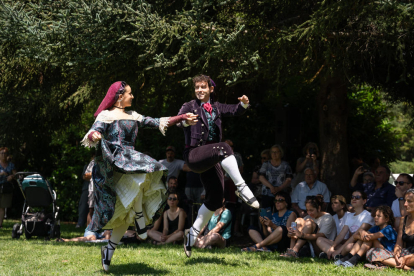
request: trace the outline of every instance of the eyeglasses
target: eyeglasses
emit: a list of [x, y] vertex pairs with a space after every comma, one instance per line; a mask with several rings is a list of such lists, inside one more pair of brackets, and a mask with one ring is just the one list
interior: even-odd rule
[[179, 199], [177, 198], [176, 198], [168, 197], [168, 200], [173, 201], [175, 201]]
[[362, 196], [358, 195], [356, 196], [351, 196], [351, 199], [357, 199], [358, 200], [362, 198]]
[[396, 186], [399, 185], [401, 186], [407, 183], [408, 185], [409, 183], [408, 182], [400, 181], [394, 181], [394, 182]]
[[279, 202], [282, 203], [280, 202], [285, 202], [285, 199], [284, 199], [278, 198], [280, 199], [275, 199], [274, 201], [275, 203]]

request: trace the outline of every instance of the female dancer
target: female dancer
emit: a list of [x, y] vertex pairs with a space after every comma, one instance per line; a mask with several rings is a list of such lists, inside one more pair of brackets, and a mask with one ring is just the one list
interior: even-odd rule
[[95, 114], [96, 119], [93, 125], [82, 141], [83, 146], [98, 147], [92, 174], [95, 190], [95, 202], [92, 220], [87, 229], [91, 231], [97, 231], [101, 229], [113, 229], [112, 235], [107, 246], [102, 247], [101, 251], [102, 259], [102, 266], [105, 271], [109, 270], [110, 261], [114, 253], [115, 248], [129, 226], [135, 224], [139, 237], [146, 239], [146, 226], [156, 220], [162, 213], [166, 199], [166, 188], [161, 179], [167, 172], [167, 168], [154, 159], [135, 150], [134, 145], [138, 132], [138, 128], [157, 128], [164, 134], [166, 128], [180, 121], [184, 120], [191, 125], [196, 117], [192, 114], [184, 114], [180, 116], [156, 119], [138, 114], [134, 111], [125, 111], [125, 108], [131, 106], [133, 98], [131, 87], [124, 82], [115, 82], [110, 87], [104, 99]]
[[245, 202], [249, 205], [255, 208], [259, 208], [259, 203], [245, 183], [239, 171], [238, 166], [231, 147], [226, 142], [220, 142], [222, 137], [222, 130], [221, 117], [228, 116], [234, 116], [243, 114], [249, 105], [249, 101], [248, 97], [244, 95], [238, 98], [241, 103], [232, 105], [224, 104], [215, 101], [213, 97], [215, 85], [209, 76], [200, 75], [193, 78], [193, 82], [195, 87], [195, 94], [197, 99], [184, 104], [178, 114], [193, 113], [201, 118], [194, 125], [189, 126], [184, 122], [179, 123], [178, 126], [184, 127], [185, 143], [184, 159], [192, 171], [199, 173], [206, 193], [204, 203], [200, 208], [196, 219], [192, 227], [186, 230], [184, 236], [184, 249], [187, 257], [191, 257], [191, 249], [201, 229], [205, 226], [212, 216], [215, 210], [219, 209], [222, 205], [224, 183], [223, 170], [228, 173], [237, 187], [236, 194]]

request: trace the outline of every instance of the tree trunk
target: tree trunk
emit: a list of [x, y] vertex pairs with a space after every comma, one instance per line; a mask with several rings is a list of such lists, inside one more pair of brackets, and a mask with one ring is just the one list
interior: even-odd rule
[[348, 155], [347, 132], [348, 103], [347, 94], [347, 89], [344, 79], [337, 77], [328, 77], [321, 80], [321, 90], [318, 98], [319, 108], [319, 121], [321, 165], [320, 171], [321, 181], [327, 185], [332, 195], [342, 195], [346, 198], [350, 197], [349, 182], [349, 168]]

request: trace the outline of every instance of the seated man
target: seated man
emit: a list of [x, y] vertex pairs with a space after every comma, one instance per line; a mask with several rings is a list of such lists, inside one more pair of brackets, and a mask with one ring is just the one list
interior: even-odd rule
[[310, 168], [306, 168], [304, 172], [305, 174], [305, 181], [299, 183], [296, 187], [292, 194], [292, 208], [298, 213], [299, 217], [303, 218], [307, 215], [306, 210], [305, 202], [308, 196], [312, 196], [323, 195], [323, 201], [322, 210], [326, 210], [326, 205], [330, 200], [330, 192], [325, 184], [317, 180], [316, 172]]
[[367, 198], [366, 209], [370, 211], [381, 205], [386, 205], [391, 207], [393, 202], [396, 198], [395, 193], [395, 187], [391, 184], [388, 181], [391, 173], [389, 167], [381, 165], [376, 168], [375, 173], [375, 177], [373, 182], [369, 183], [362, 184], [357, 182], [358, 177], [366, 171], [363, 166], [358, 167], [355, 172], [350, 184], [350, 189], [353, 191], [359, 190], [363, 191], [367, 194]]
[[232, 218], [231, 214], [229, 210], [225, 208], [225, 199], [223, 199], [223, 206], [215, 211], [215, 212], [206, 226], [201, 230], [199, 235], [198, 235], [194, 245], [197, 248], [209, 248], [213, 247], [224, 248], [229, 246], [229, 240], [231, 236], [231, 230]]

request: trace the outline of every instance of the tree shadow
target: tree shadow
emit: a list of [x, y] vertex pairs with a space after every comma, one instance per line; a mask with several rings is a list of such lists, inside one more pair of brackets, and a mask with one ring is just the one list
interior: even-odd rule
[[116, 275], [164, 275], [170, 273], [170, 271], [162, 269], [156, 269], [146, 264], [142, 263], [131, 263], [129, 264], [121, 264], [117, 265], [115, 264], [111, 265], [110, 269], [110, 273]]
[[[212, 257], [194, 257], [185, 261], [185, 265], [196, 265], [200, 263], [207, 264], [207, 263], [212, 264], [213, 264], [236, 267], [241, 265], [241, 262], [239, 261], [228, 261], [224, 259], [226, 258]], [[244, 265], [248, 265], [248, 262], [243, 262]]]

